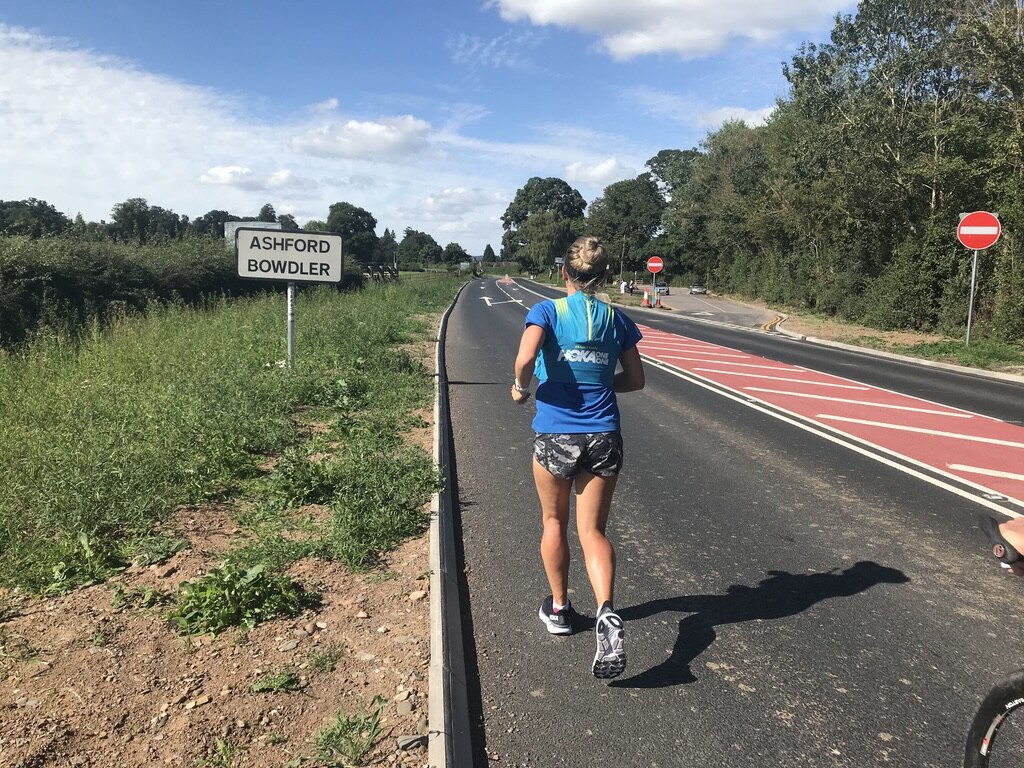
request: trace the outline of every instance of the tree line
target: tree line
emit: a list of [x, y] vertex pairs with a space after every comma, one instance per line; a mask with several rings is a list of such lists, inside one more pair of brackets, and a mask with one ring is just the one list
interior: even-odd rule
[[[291, 214], [277, 214], [272, 203], [264, 204], [256, 216], [243, 216], [216, 209], [193, 219], [156, 205], [151, 205], [144, 198], [132, 198], [113, 206], [110, 221], [86, 222], [80, 214], [71, 218], [46, 201], [31, 198], [20, 201], [0, 201], [0, 235], [22, 236], [34, 239], [58, 236], [91, 241], [108, 241], [138, 245], [157, 245], [181, 240], [185, 238], [209, 236], [223, 239], [225, 222], [246, 221], [277, 223], [285, 230], [299, 230], [299, 225]], [[398, 262], [399, 267], [409, 269], [453, 265], [471, 259], [460, 243], [452, 242], [442, 248], [431, 235], [406, 227], [401, 241], [397, 241], [395, 231], [386, 228], [382, 236], [376, 234], [377, 221], [369, 211], [347, 202], [337, 202], [330, 206], [326, 218], [309, 220], [303, 228], [307, 230], [330, 232], [342, 235], [346, 257], [362, 264]]]
[[688, 150], [664, 149], [649, 160], [642, 175], [610, 185], [589, 206], [564, 180], [532, 178], [519, 190], [503, 216], [502, 258], [516, 260], [527, 270], [545, 269], [583, 231], [601, 236], [624, 270], [639, 270], [651, 254], [664, 257], [668, 273], [689, 280], [706, 280], [716, 289], [890, 329], [960, 330], [966, 321], [972, 256], [955, 237], [961, 213], [985, 209], [998, 214], [1004, 231], [998, 244], [981, 254], [975, 311], [982, 331], [1002, 340], [1024, 340], [1024, 2], [1011, 0], [862, 0], [855, 14], [837, 16], [829, 42], [804, 45], [782, 69], [790, 88], [763, 127], [730, 121]]
[[[219, 297], [236, 297], [280, 289], [281, 285], [238, 278], [234, 255], [223, 240], [225, 221], [252, 221], [279, 223], [284, 230], [298, 230], [294, 217], [278, 214], [270, 203], [264, 205], [257, 216], [239, 216], [217, 209], [192, 219], [135, 197], [113, 206], [110, 221], [86, 222], [80, 214], [72, 219], [45, 201], [32, 198], [20, 201], [0, 201], [0, 348], [16, 348], [40, 332], [61, 334], [73, 338], [96, 323], [102, 326], [121, 316], [145, 312], [155, 305], [174, 303], [198, 305]], [[340, 290], [361, 284], [363, 271], [358, 265], [399, 263], [401, 269], [447, 268], [471, 258], [457, 242], [442, 248], [430, 235], [407, 227], [400, 243], [388, 228], [380, 238], [375, 234], [376, 220], [369, 212], [345, 201], [330, 205], [326, 219], [306, 222], [306, 229], [342, 234], [346, 259]]]

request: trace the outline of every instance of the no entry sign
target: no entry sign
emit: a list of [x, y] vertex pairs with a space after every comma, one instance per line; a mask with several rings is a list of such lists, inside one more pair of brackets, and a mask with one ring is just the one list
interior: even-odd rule
[[983, 250], [992, 246], [999, 238], [1001, 231], [1001, 226], [997, 217], [992, 213], [985, 211], [977, 211], [963, 216], [957, 230], [958, 239], [966, 248], [974, 250]]
[[648, 271], [654, 274], [661, 272], [663, 270], [664, 264], [661, 257], [654, 256], [649, 259], [646, 264]]

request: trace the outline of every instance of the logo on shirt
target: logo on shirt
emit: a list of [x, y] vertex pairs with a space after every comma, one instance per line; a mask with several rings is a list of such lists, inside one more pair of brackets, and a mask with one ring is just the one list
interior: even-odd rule
[[575, 348], [577, 349], [561, 350], [558, 356], [558, 361], [566, 361], [572, 363], [587, 363], [601, 365], [608, 365], [610, 361], [610, 356], [608, 352], [604, 352], [593, 350]]

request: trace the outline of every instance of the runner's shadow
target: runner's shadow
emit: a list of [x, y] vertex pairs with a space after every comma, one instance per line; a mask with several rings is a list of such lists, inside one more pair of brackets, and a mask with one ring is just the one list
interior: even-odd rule
[[841, 571], [835, 569], [823, 573], [795, 574], [774, 570], [755, 587], [732, 585], [721, 595], [696, 595], [656, 600], [620, 610], [619, 614], [627, 623], [668, 611], [692, 614], [679, 622], [679, 631], [672, 653], [665, 661], [630, 678], [613, 681], [609, 686], [629, 688], [658, 688], [696, 682], [690, 666], [717, 638], [715, 627], [755, 620], [769, 620], [793, 616], [828, 598], [852, 596], [880, 583], [902, 584], [910, 580], [902, 571], [869, 561], [861, 561]]

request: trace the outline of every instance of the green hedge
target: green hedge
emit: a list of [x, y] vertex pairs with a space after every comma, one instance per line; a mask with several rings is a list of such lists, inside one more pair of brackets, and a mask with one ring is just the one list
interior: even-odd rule
[[[23, 342], [41, 328], [73, 336], [95, 322], [105, 325], [114, 317], [142, 312], [152, 303], [198, 305], [212, 297], [248, 295], [283, 290], [284, 283], [244, 280], [237, 276], [235, 256], [218, 237], [191, 237], [160, 244], [135, 245], [70, 237], [31, 239], [24, 237], [0, 237], [0, 346], [9, 348]], [[362, 284], [362, 275], [347, 264], [342, 287]]]

